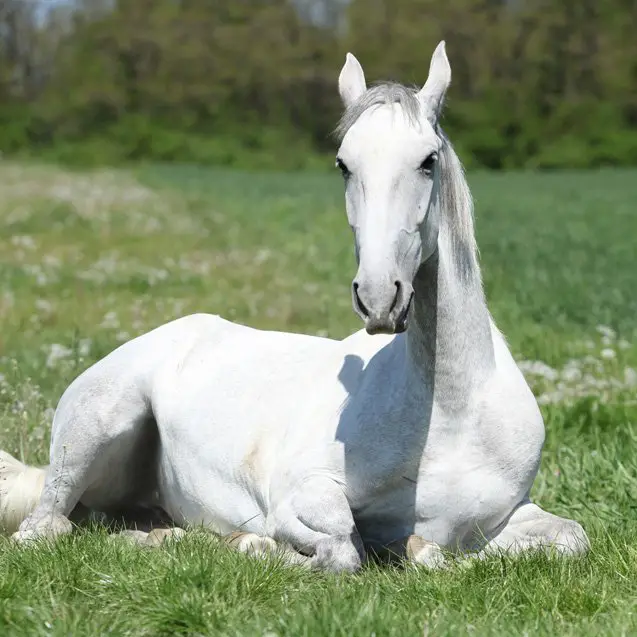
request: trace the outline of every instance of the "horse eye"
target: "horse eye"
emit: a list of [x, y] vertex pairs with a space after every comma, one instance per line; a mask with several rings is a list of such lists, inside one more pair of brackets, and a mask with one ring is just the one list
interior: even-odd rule
[[425, 158], [420, 165], [419, 168], [420, 171], [428, 175], [432, 174], [434, 167], [438, 157], [436, 152], [433, 152]]
[[344, 162], [339, 158], [337, 158], [336, 161], [336, 166], [341, 172], [343, 176], [344, 177], [345, 177], [349, 176], [350, 172], [348, 168]]

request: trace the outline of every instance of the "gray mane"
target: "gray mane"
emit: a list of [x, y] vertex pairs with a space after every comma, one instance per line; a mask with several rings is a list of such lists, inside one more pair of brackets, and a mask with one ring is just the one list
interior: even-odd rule
[[[440, 200], [442, 220], [449, 227], [454, 261], [458, 267], [459, 273], [465, 276], [478, 271], [477, 260], [477, 247], [474, 228], [473, 201], [465, 176], [463, 167], [450, 142], [438, 124], [434, 130], [442, 142], [440, 157]], [[372, 108], [397, 103], [414, 126], [419, 126], [424, 114], [421, 103], [417, 96], [419, 88], [390, 82], [377, 84], [368, 89], [362, 96], [346, 109], [335, 131], [338, 141], [341, 142], [348, 131], [365, 112]]]

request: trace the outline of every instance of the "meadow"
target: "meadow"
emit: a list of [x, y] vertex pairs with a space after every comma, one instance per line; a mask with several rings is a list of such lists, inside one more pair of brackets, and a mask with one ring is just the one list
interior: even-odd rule
[[[596, 172], [469, 174], [476, 203], [478, 241], [489, 307], [540, 402], [547, 428], [546, 448], [532, 496], [543, 508], [581, 521], [592, 539], [592, 553], [582, 559], [558, 560], [539, 555], [520, 558], [495, 558], [434, 573], [421, 568], [367, 567], [359, 575], [335, 576], [282, 567], [275, 560], [256, 561], [229, 551], [214, 536], [198, 533], [156, 551], [132, 547], [98, 529], [80, 532], [53, 545], [19, 549], [0, 537], [0, 635], [259, 635], [263, 636], [614, 635], [637, 635], [637, 268], [635, 259], [637, 170], [603, 170]], [[331, 173], [248, 173], [182, 166], [141, 166], [131, 169], [82, 171], [0, 160], [0, 447], [31, 463], [46, 463], [51, 417], [60, 394], [78, 373], [127, 339], [190, 312], [211, 312], [257, 327], [342, 337], [361, 327], [350, 306], [350, 285], [355, 267], [351, 235], [345, 220], [341, 178]]]

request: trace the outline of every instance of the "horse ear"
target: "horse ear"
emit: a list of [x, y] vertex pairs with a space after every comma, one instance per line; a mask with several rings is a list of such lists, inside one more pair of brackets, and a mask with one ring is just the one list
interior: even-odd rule
[[437, 46], [432, 56], [428, 78], [422, 89], [418, 92], [418, 96], [427, 112], [427, 116], [435, 125], [441, 112], [447, 90], [451, 81], [451, 68], [446, 53], [445, 41], [443, 40]]
[[346, 61], [340, 73], [338, 83], [340, 96], [343, 103], [346, 108], [355, 102], [366, 90], [366, 83], [364, 73], [361, 65], [354, 55], [348, 52], [346, 56]]

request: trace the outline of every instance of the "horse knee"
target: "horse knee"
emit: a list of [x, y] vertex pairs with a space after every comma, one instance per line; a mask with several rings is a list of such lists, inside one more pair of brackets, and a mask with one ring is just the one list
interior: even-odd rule
[[352, 573], [358, 571], [362, 566], [365, 555], [360, 537], [356, 532], [346, 536], [332, 536], [321, 540], [317, 542], [314, 555], [311, 560], [311, 564], [314, 568], [326, 570], [334, 572], [348, 572]]
[[311, 566], [336, 571], [355, 571], [360, 567], [365, 557], [362, 540], [356, 528], [351, 508], [341, 486], [331, 478], [323, 476], [314, 476], [300, 482], [299, 487], [288, 493], [286, 497], [273, 508], [266, 521], [266, 534], [276, 540], [288, 544], [300, 553], [309, 557]]

